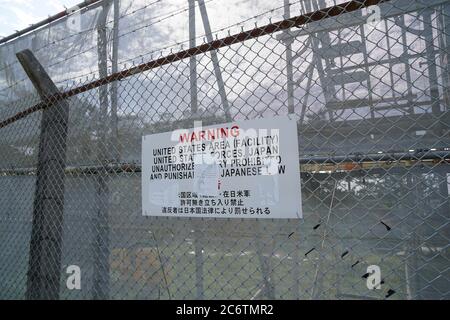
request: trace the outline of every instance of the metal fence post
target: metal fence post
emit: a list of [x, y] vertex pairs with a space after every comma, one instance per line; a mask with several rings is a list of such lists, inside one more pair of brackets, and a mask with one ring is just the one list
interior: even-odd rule
[[261, 270], [263, 289], [262, 294], [269, 299], [275, 299], [275, 287], [273, 283], [272, 274], [272, 270], [270, 261], [270, 257], [264, 257], [264, 243], [262, 240], [264, 233], [261, 229], [262, 222], [260, 220], [255, 222], [256, 230], [255, 234], [256, 252], [259, 262]]
[[195, 253], [196, 287], [196, 299], [201, 300], [205, 299], [204, 292], [204, 267], [203, 244], [203, 230], [201, 230], [201, 221], [198, 223], [194, 222], [195, 227], [194, 232], [194, 243]]
[[[99, 109], [100, 113], [98, 128], [99, 132], [98, 149], [98, 153], [102, 166], [96, 178], [96, 193], [97, 211], [94, 219], [95, 237], [95, 242], [93, 243], [94, 265], [94, 269], [92, 293], [93, 299], [97, 300], [108, 299], [110, 287], [109, 244], [110, 231], [108, 206], [110, 195], [108, 169], [106, 168], [110, 162], [111, 156], [111, 142], [109, 137], [111, 126], [111, 120], [108, 114], [109, 101], [108, 94], [108, 87], [106, 83], [98, 88], [99, 100], [100, 105]], [[102, 9], [97, 24], [97, 30], [98, 40], [97, 44], [98, 64], [98, 69], [100, 77], [106, 77], [108, 73], [107, 61], [108, 59], [107, 46], [108, 42], [106, 26], [108, 13], [113, 2], [109, 0], [102, 3]]]
[[[190, 94], [191, 112], [193, 115], [197, 115], [198, 107], [197, 81], [197, 63], [195, 54], [189, 58], [190, 76], [189, 75], [190, 84]], [[196, 41], [195, 34], [196, 36], [195, 21], [195, 0], [189, 0], [189, 47], [193, 49], [196, 45]]]
[[[43, 110], [42, 116], [37, 168], [37, 173], [30, 247], [26, 298], [31, 299], [58, 299], [59, 293], [61, 262], [62, 228], [64, 208], [64, 172], [66, 164], [66, 147], [68, 112], [68, 101], [61, 100]], [[25, 50], [15, 54], [42, 100], [50, 102], [49, 97], [59, 92], [56, 86], [30, 50]]]
[[[286, 50], [285, 54], [286, 58], [286, 68], [287, 86], [286, 84], [287, 93], [288, 113], [294, 113], [294, 87], [293, 72], [292, 49], [293, 37], [285, 40], [286, 46]], [[290, 5], [289, 0], [284, 0], [284, 18], [289, 20], [290, 16]], [[288, 33], [290, 31], [287, 31], [287, 35]]]
[[[214, 72], [217, 80], [218, 89], [221, 99], [224, 111], [225, 116], [228, 121], [232, 121], [229, 104], [225, 88], [224, 80], [223, 79], [216, 50], [211, 50], [210, 52], [213, 65]], [[210, 25], [206, 7], [204, 0], [197, 0], [199, 4], [200, 11], [207, 41], [209, 42], [213, 41], [213, 37]]]

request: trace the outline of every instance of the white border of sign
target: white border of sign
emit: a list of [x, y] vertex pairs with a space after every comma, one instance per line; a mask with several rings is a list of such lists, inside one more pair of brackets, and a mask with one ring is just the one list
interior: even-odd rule
[[297, 122], [286, 116], [232, 122], [204, 127], [196, 123], [194, 128], [142, 136], [142, 214], [147, 216], [230, 218], [302, 218], [302, 209], [298, 145]]

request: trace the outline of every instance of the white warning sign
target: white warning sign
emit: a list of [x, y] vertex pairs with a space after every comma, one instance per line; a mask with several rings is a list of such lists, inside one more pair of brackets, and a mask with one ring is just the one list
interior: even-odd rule
[[297, 129], [297, 122], [286, 117], [276, 117], [263, 119], [239, 121], [217, 125], [202, 127], [201, 122], [194, 122], [194, 129], [178, 129], [171, 132], [142, 136], [142, 203], [143, 215], [152, 216], [235, 218], [301, 218], [302, 214]]

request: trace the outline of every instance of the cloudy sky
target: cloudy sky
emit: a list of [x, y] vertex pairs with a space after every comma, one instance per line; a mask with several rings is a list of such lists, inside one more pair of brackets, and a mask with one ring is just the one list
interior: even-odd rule
[[[0, 36], [5, 37], [32, 24], [41, 21], [49, 16], [63, 11], [65, 7], [70, 8], [82, 2], [82, 0], [0, 0]], [[283, 0], [250, 0], [238, 1], [240, 0], [222, 1], [206, 0], [205, 2], [211, 13], [213, 21], [218, 21], [226, 23], [231, 23], [241, 21], [246, 18], [259, 14], [268, 9], [280, 8], [283, 4]], [[133, 0], [135, 1], [124, 0], [124, 6], [128, 6], [128, 3], [132, 2], [132, 7], [138, 8], [142, 6], [159, 2], [164, 9], [169, 9], [186, 7], [188, 0], [165, 0], [161, 1], [155, 0]], [[291, 1], [292, 8], [295, 14], [296, 6], [299, 1]], [[217, 12], [213, 11], [218, 8]]]
[[68, 9], [82, 1], [78, 0], [44, 0], [46, 1], [38, 0], [0, 0], [0, 36], [4, 37], [9, 35], [17, 30], [20, 30], [32, 24], [40, 21], [63, 10], [65, 5]]
[[[180, 49], [177, 43], [183, 42], [186, 47], [189, 38], [188, 21], [188, 0], [120, 0], [119, 55], [119, 63], [129, 60], [141, 55], [146, 55], [150, 52], [159, 52], [169, 46], [176, 46], [175, 51]], [[96, 66], [96, 33], [92, 32], [100, 11], [94, 9], [82, 14], [80, 18], [79, 30], [73, 30], [67, 27], [67, 21], [61, 20], [49, 28], [43, 28], [35, 33], [39, 36], [36, 41], [34, 49], [37, 56], [51, 73], [51, 68], [48, 64], [58, 64], [67, 74], [77, 69], [77, 74], [87, 74], [91, 68]], [[237, 33], [241, 31], [241, 27], [247, 29], [253, 28], [255, 22], [259, 21], [261, 25], [268, 23], [270, 16], [275, 21], [282, 18], [284, 0], [205, 0], [211, 27], [215, 35], [222, 37], [227, 35], [227, 31]], [[64, 7], [70, 8], [80, 3], [80, 0], [0, 0], [0, 35], [5, 37], [32, 24], [64, 10]], [[35, 37], [28, 35], [14, 41], [2, 47], [3, 59], [10, 63], [15, 62], [14, 52], [33, 45], [29, 40]], [[197, 44], [204, 41], [204, 28], [197, 4], [196, 9], [196, 30]], [[109, 9], [107, 28], [111, 29], [113, 16]], [[61, 74], [60, 70], [55, 70], [56, 74]], [[68, 63], [58, 63], [64, 60]], [[152, 58], [145, 56], [145, 60]]]

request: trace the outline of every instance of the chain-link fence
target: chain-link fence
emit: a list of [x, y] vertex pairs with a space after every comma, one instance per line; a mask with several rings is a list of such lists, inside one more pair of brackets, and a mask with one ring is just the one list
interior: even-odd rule
[[[450, 121], [449, 104], [450, 2], [442, 0], [340, 1], [322, 0], [213, 2], [214, 0], [128, 2], [115, 0], [92, 2], [69, 16], [0, 46], [0, 294], [1, 298], [128, 299], [233, 299], [450, 299], [449, 249]], [[288, 114], [296, 120], [298, 128], [303, 215], [303, 220], [150, 217], [141, 215], [141, 136], [192, 127], [194, 120], [202, 120], [204, 125]], [[81, 289], [70, 290], [66, 284], [69, 265], [78, 265], [81, 271]], [[381, 289], [367, 288], [370, 265], [381, 268]], [[30, 48], [56, 85], [56, 87], [25, 53], [16, 60], [17, 52]]]

